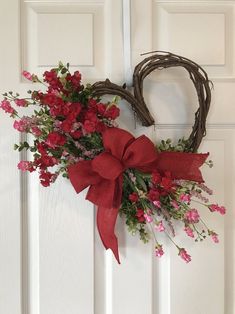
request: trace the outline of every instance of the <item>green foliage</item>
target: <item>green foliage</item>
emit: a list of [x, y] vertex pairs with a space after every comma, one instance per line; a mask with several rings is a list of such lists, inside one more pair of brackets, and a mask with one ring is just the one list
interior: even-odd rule
[[190, 143], [188, 139], [186, 139], [182, 138], [178, 140], [178, 141], [175, 145], [173, 144], [171, 139], [163, 140], [162, 139], [160, 143], [157, 147], [158, 150], [161, 151], [171, 151], [186, 152], [190, 152], [191, 150], [189, 147]]

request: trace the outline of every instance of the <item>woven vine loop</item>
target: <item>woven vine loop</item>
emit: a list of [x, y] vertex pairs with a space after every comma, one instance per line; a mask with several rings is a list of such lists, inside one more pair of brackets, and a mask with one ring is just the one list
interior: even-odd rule
[[176, 67], [182, 67], [187, 71], [196, 91], [198, 100], [199, 106], [195, 114], [195, 121], [190, 135], [188, 139], [188, 145], [187, 150], [196, 152], [203, 138], [206, 134], [206, 120], [210, 105], [211, 99], [211, 92], [210, 83], [206, 71], [196, 63], [187, 58], [168, 52], [156, 51], [151, 53], [151, 55], [147, 57], [142, 61], [136, 65], [133, 75], [133, 85], [134, 95], [123, 86], [116, 85], [108, 80], [97, 82], [92, 87], [94, 95], [98, 96], [102, 96], [106, 94], [117, 95], [126, 100], [131, 106], [144, 126], [150, 126], [154, 124], [154, 120], [149, 111], [144, 99], [143, 92], [143, 87], [144, 79], [151, 73], [156, 70], [161, 70], [165, 68]]

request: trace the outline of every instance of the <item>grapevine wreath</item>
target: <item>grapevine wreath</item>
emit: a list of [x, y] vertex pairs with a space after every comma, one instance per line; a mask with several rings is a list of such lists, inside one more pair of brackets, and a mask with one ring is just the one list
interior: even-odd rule
[[[211, 99], [210, 82], [206, 73], [199, 65], [189, 59], [170, 53], [156, 51], [135, 66], [133, 77], [133, 94], [123, 86], [119, 86], [107, 80], [84, 86], [81, 83], [81, 75], [79, 71], [70, 74], [69, 65], [59, 63], [58, 67], [44, 72], [42, 81], [37, 75], [25, 71], [21, 74], [30, 81], [42, 84], [42, 90], [29, 90], [27, 98], [21, 98], [18, 93], [9, 92], [4, 94], [0, 107], [14, 119], [13, 127], [20, 132], [30, 133], [33, 137], [33, 143], [25, 141], [14, 145], [17, 151], [28, 150], [32, 152], [33, 160], [18, 162], [19, 170], [32, 172], [38, 170], [41, 184], [46, 187], [55, 181], [59, 175], [69, 178], [77, 193], [89, 187], [86, 198], [97, 206], [97, 224], [101, 239], [106, 249], [110, 248], [119, 263], [118, 244], [114, 231], [118, 213], [124, 217], [130, 233], [139, 233], [140, 239], [146, 243], [151, 236], [155, 242], [155, 255], [161, 257], [164, 253], [162, 244], [158, 242], [158, 232], [163, 232], [176, 247], [179, 256], [188, 263], [192, 260], [187, 251], [173, 240], [176, 224], [180, 224], [186, 235], [200, 242], [209, 235], [215, 243], [219, 242], [217, 233], [206, 225], [195, 206], [199, 203], [204, 205], [209, 211], [225, 214], [225, 208], [209, 202], [208, 196], [213, 192], [205, 185], [199, 168], [205, 163], [211, 167], [213, 162], [207, 161], [208, 153], [202, 154], [196, 153], [206, 131], [206, 121]], [[118, 100], [120, 96], [129, 103], [144, 126], [154, 125], [154, 121], [145, 103], [143, 95], [143, 81], [151, 72], [171, 67], [183, 67], [188, 73], [197, 93], [199, 107], [195, 114], [195, 121], [189, 139], [179, 139], [175, 147], [170, 140], [162, 141], [157, 147], [144, 135], [137, 138], [117, 126], [116, 119], [119, 115]], [[20, 117], [16, 107], [32, 107], [31, 115]], [[102, 103], [101, 97], [107, 94], [115, 95], [114, 100]]]

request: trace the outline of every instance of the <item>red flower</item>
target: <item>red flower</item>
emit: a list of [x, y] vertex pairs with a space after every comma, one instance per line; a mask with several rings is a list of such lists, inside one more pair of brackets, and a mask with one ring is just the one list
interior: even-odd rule
[[152, 173], [152, 183], [155, 184], [160, 184], [162, 176], [161, 178], [161, 176], [159, 172], [156, 171]]
[[95, 131], [96, 129], [96, 123], [92, 121], [88, 120], [87, 119], [84, 123], [84, 128], [86, 132], [91, 133]]
[[104, 114], [105, 117], [108, 118], [112, 119], [112, 120], [116, 119], [119, 115], [120, 113], [120, 109], [115, 105], [111, 106], [109, 109], [108, 108]]
[[70, 104], [69, 113], [69, 118], [75, 120], [80, 113], [82, 108], [82, 105], [78, 102]]
[[48, 94], [44, 94], [40, 95], [41, 101], [44, 102], [42, 103], [51, 107], [56, 105], [57, 104], [59, 100], [58, 101], [59, 96], [58, 98], [55, 94], [51, 93], [46, 93]]
[[72, 123], [69, 119], [65, 119], [61, 124], [60, 127], [63, 131], [68, 133], [71, 132], [72, 128], [73, 121]]
[[75, 71], [73, 75], [69, 74], [71, 73], [67, 74], [66, 79], [69, 82], [77, 89], [78, 88], [80, 88], [81, 76], [80, 72], [79, 71]]
[[82, 132], [79, 130], [75, 130], [77, 131], [71, 131], [70, 135], [75, 139], [79, 139], [82, 135]]
[[154, 201], [158, 201], [160, 197], [160, 195], [158, 191], [154, 189], [150, 189], [149, 193], [148, 194], [148, 199], [153, 202]]
[[58, 164], [58, 160], [54, 157], [46, 155], [43, 155], [42, 157], [38, 159], [40, 161], [42, 168], [52, 167], [53, 166], [57, 164]]
[[173, 192], [175, 185], [173, 182], [173, 181], [171, 177], [171, 173], [169, 172], [165, 172], [165, 176], [163, 177], [161, 181], [161, 185], [163, 189], [162, 193], [164, 193], [161, 195], [166, 195], [168, 193]]
[[43, 75], [44, 77], [44, 81], [48, 83], [49, 84], [49, 88], [50, 92], [52, 90], [59, 90], [63, 88], [62, 84], [57, 76], [57, 72], [53, 69], [50, 71], [45, 71]]
[[129, 200], [132, 202], [137, 202], [139, 198], [137, 193], [134, 192], [129, 195]]
[[105, 104], [101, 103], [98, 103], [97, 105], [97, 109], [98, 113], [102, 116], [105, 114], [106, 108], [107, 108]]
[[54, 148], [57, 146], [63, 146], [65, 144], [66, 140], [65, 136], [60, 134], [56, 132], [52, 132], [48, 134], [47, 138], [46, 143], [49, 147]]
[[96, 113], [92, 110], [88, 110], [85, 115], [85, 120], [88, 120], [93, 122], [97, 122], [98, 118], [97, 120], [97, 116]]
[[97, 107], [97, 101], [95, 99], [91, 98], [90, 100], [89, 98], [88, 105], [90, 107], [96, 109]]
[[138, 208], [135, 216], [136, 216], [139, 222], [145, 222], [145, 218], [144, 215], [145, 214], [143, 210], [144, 209]]
[[37, 149], [40, 154], [43, 155], [47, 153], [46, 149], [47, 147], [45, 143], [46, 142], [40, 142], [42, 143], [37, 143]]
[[45, 171], [41, 171], [39, 176], [40, 180], [40, 183], [45, 187], [49, 186], [52, 181], [52, 179], [54, 175], [52, 173]]

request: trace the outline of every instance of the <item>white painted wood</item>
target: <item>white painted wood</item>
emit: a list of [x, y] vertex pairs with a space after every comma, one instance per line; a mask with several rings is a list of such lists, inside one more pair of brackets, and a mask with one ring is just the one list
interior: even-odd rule
[[[95, 210], [92, 204], [84, 200], [85, 192], [77, 196], [69, 182], [61, 178], [55, 185], [47, 189], [39, 186], [36, 175], [22, 176], [15, 167], [20, 157], [12, 151], [12, 144], [18, 141], [19, 136], [12, 128], [12, 122], [0, 112], [0, 172], [2, 176], [0, 189], [0, 313], [9, 314], [172, 314], [235, 314], [234, 282], [235, 240], [234, 186], [235, 168], [235, 114], [234, 105], [235, 63], [233, 33], [235, 18], [235, 1], [174, 1], [136, 0], [131, 2], [131, 27], [132, 67], [143, 58], [140, 53], [157, 49], [170, 49], [204, 64], [214, 83], [212, 105], [208, 120], [208, 133], [200, 151], [210, 151], [215, 164], [212, 170], [204, 166], [204, 177], [215, 193], [214, 200], [226, 205], [228, 212], [224, 218], [204, 211], [205, 220], [220, 233], [220, 245], [215, 245], [208, 240], [198, 245], [179, 233], [176, 238], [179, 243], [188, 247], [193, 259], [189, 266], [183, 263], [167, 239], [161, 239], [165, 246], [166, 255], [159, 260], [154, 257], [152, 244], [145, 245], [126, 231], [123, 220], [118, 219], [116, 230], [119, 238], [121, 266], [117, 265], [110, 252], [105, 252], [95, 228]], [[15, 90], [23, 93], [32, 86], [21, 79], [20, 73], [24, 68], [36, 73], [41, 73], [64, 58], [72, 64], [72, 70], [80, 69], [89, 82], [108, 77], [122, 85], [125, 71], [123, 55], [122, 0], [64, 1], [32, 1], [0, 0], [0, 92]], [[170, 137], [174, 139], [188, 135], [197, 105], [196, 94], [184, 70], [170, 69], [166, 71], [157, 71], [146, 79], [144, 90], [145, 99], [156, 121], [156, 127], [145, 128], [135, 124], [132, 113], [125, 102], [121, 103], [122, 113], [120, 119], [120, 126], [131, 131], [137, 136], [144, 133], [155, 141]], [[67, 36], [64, 46], [58, 42], [62, 34]], [[60, 17], [65, 20], [60, 26]]]
[[[18, 135], [12, 130], [12, 121], [8, 121], [1, 111], [0, 116], [0, 171], [1, 175], [0, 182], [0, 270], [0, 313], [13, 314], [21, 314], [21, 260], [20, 256], [21, 230], [21, 210], [22, 206], [20, 203], [21, 194], [20, 187], [20, 178], [18, 170], [15, 167], [19, 159], [18, 154], [12, 154], [12, 144], [19, 139]], [[0, 19], [1, 21], [0, 34], [1, 47], [0, 52], [0, 82], [1, 90], [17, 88], [19, 62], [18, 37], [18, 32], [16, 27], [12, 27], [12, 20], [14, 25], [17, 25], [19, 8], [17, 3], [3, 1], [0, 5]], [[11, 77], [11, 81], [6, 79], [8, 76]]]
[[[39, 66], [51, 65], [55, 64], [55, 60], [67, 60], [68, 56], [70, 56], [69, 61], [72, 64], [77, 64], [78, 60], [81, 66], [93, 66], [93, 51], [94, 53], [93, 40], [94, 36], [93, 31], [93, 15], [84, 13], [48, 13], [44, 14], [38, 14], [38, 50], [39, 58], [38, 62]], [[61, 41], [63, 44], [63, 49], [61, 49]], [[70, 34], [70, 36], [66, 35]]]

